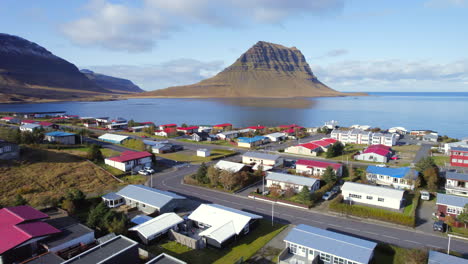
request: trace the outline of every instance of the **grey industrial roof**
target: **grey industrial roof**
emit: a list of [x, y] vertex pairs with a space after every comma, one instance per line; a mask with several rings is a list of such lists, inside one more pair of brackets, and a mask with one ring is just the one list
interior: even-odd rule
[[161, 208], [174, 199], [185, 199], [185, 197], [176, 194], [171, 192], [159, 190], [142, 185], [128, 185], [116, 193], [119, 195], [127, 198], [133, 200], [143, 203], [156, 208]]
[[27, 123], [29, 124], [25, 124], [20, 127], [35, 129], [34, 128], [42, 127], [40, 126], [42, 125], [36, 124], [31, 124]]
[[449, 255], [435, 251], [430, 250], [429, 253], [428, 264], [449, 264], [447, 263], [454, 264], [468, 264], [468, 260], [466, 259], [461, 258]]
[[49, 252], [42, 255], [36, 257], [28, 261], [24, 262], [26, 264], [59, 264], [63, 262], [64, 260], [55, 254], [50, 252]]
[[295, 184], [298, 185], [304, 185], [309, 187], [314, 185], [317, 181], [317, 179], [301, 176], [294, 175], [283, 173], [272, 172], [268, 172], [266, 178], [268, 180], [272, 180]]
[[262, 159], [271, 160], [275, 160], [281, 157], [278, 155], [271, 154], [258, 152], [247, 152], [243, 154], [243, 156], [250, 157], [252, 157]]
[[461, 181], [468, 181], [468, 174], [459, 173], [455, 172], [447, 172], [446, 175], [446, 179], [453, 179]]
[[[99, 263], [104, 260], [122, 251], [130, 249], [131, 247], [138, 246], [138, 243], [124, 236], [118, 236], [86, 251], [62, 263], [64, 264], [67, 263], [87, 264], [92, 263]], [[135, 263], [139, 262], [138, 255], [136, 255]]]
[[147, 262], [145, 263], [148, 264], [186, 264], [186, 262], [185, 262], [167, 254], [163, 253], [159, 255]]
[[77, 238], [89, 233], [93, 233], [95, 231], [79, 223], [78, 221], [71, 217], [61, 217], [53, 219], [46, 220], [46, 222], [55, 227], [61, 230], [62, 232], [51, 237], [46, 239], [44, 242], [48, 247], [48, 248], [52, 248], [60, 245]]
[[362, 263], [368, 263], [373, 255], [373, 251], [377, 244], [369, 241], [353, 237], [318, 228], [302, 224], [300, 224], [289, 232], [284, 240], [292, 243], [297, 244], [314, 249], [343, 258]]
[[439, 204], [463, 208], [467, 203], [468, 205], [468, 197], [466, 197], [451, 195], [439, 193], [437, 195], [437, 202], [435, 203]]

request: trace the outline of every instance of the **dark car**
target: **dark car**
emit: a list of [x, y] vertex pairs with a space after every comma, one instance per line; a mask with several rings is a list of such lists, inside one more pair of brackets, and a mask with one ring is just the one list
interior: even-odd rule
[[433, 226], [433, 230], [436, 231], [441, 232], [445, 232], [446, 228], [446, 224], [442, 221], [441, 220], [434, 222]]

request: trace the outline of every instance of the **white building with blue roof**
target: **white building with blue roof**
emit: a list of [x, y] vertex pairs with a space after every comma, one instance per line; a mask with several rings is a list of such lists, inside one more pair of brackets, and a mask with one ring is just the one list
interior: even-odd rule
[[252, 137], [240, 137], [237, 139], [237, 143], [239, 147], [244, 147], [249, 148], [261, 145], [269, 141], [270, 140], [266, 137], [262, 136], [256, 136]]
[[468, 264], [468, 259], [465, 259], [435, 251], [430, 250], [429, 253], [428, 260], [428, 264]]
[[399, 189], [409, 189], [413, 191], [415, 182], [418, 178], [418, 172], [408, 167], [393, 168], [373, 166], [368, 166], [366, 170], [367, 181], [380, 185], [391, 186], [392, 188]]
[[45, 141], [56, 143], [71, 145], [77, 144], [76, 143], [76, 134], [72, 133], [65, 132], [61, 131], [54, 131], [45, 134]]
[[296, 193], [300, 192], [304, 186], [308, 188], [312, 193], [320, 188], [320, 180], [313, 178], [283, 173], [271, 172], [267, 172], [266, 181], [266, 185], [268, 188], [272, 186], [279, 186], [282, 190], [286, 190], [291, 187]]
[[377, 243], [330, 231], [314, 227], [308, 225], [300, 224], [291, 230], [285, 238], [286, 248], [279, 256], [279, 264], [300, 263], [350, 264], [367, 264], [372, 260]]

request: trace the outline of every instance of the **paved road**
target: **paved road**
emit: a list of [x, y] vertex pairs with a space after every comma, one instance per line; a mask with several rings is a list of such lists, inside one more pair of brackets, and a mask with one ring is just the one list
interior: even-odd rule
[[[409, 228], [402, 228], [389, 225], [378, 224], [337, 216], [330, 215], [312, 211], [279, 206], [274, 206], [274, 213], [275, 221], [296, 224], [307, 224], [379, 242], [394, 244], [399, 246], [412, 248], [417, 247], [426, 247], [444, 249], [447, 247], [448, 239], [433, 233], [424, 233], [415, 231]], [[272, 205], [268, 203], [253, 200], [245, 197], [211, 190], [194, 186], [186, 185], [181, 183], [183, 176], [195, 172], [199, 166], [193, 165], [188, 165], [173, 172], [155, 176], [153, 180], [153, 187], [161, 189], [168, 190], [184, 195], [190, 199], [205, 202], [216, 203], [262, 215], [266, 218], [271, 218], [272, 212]], [[453, 239], [451, 243], [451, 249], [460, 252], [468, 257], [468, 241], [457, 240]]]
[[421, 147], [417, 153], [416, 154], [414, 161], [413, 161], [415, 164], [422, 159], [428, 156], [429, 156], [430, 151], [432, 146], [431, 144], [424, 144], [424, 142], [421, 146]]

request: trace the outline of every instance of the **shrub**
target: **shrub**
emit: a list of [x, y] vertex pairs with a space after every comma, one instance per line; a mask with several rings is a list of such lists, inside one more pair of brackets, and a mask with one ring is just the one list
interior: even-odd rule
[[337, 183], [335, 182], [331, 182], [323, 186], [318, 190], [313, 193], [312, 192], [311, 199], [311, 206], [315, 205], [313, 204], [319, 201], [324, 194], [332, 189], [332, 187]]

